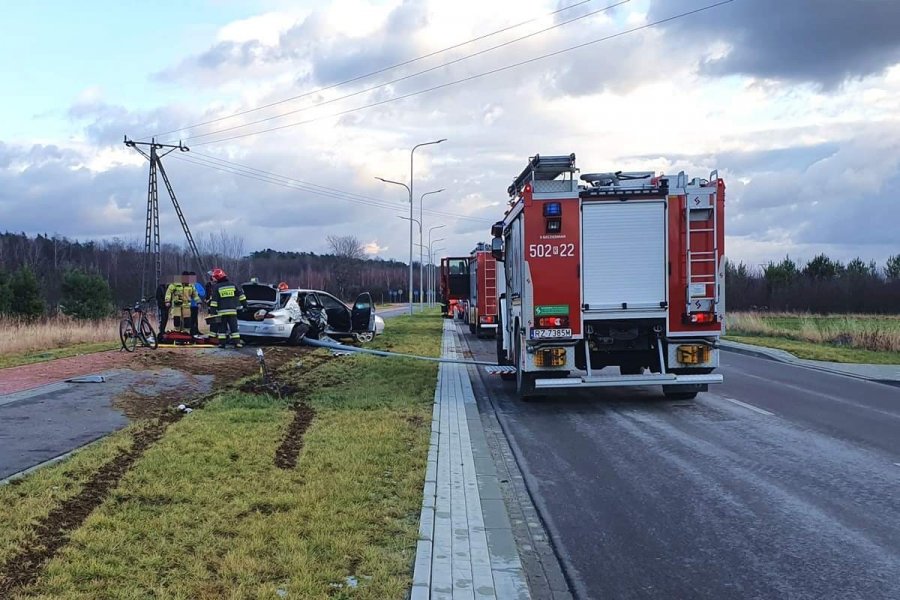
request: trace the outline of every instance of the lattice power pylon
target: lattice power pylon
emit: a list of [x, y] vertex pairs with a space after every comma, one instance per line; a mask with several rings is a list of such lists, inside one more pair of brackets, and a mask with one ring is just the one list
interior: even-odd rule
[[145, 157], [150, 163], [147, 198], [145, 237], [141, 290], [142, 298], [148, 298], [147, 275], [152, 262], [154, 266], [155, 279], [151, 291], [155, 290], [162, 278], [161, 264], [159, 214], [157, 174], [161, 175], [185, 235], [189, 247], [199, 268], [198, 273], [202, 276], [207, 270], [162, 163], [161, 159], [173, 151], [189, 152], [189, 148], [180, 143], [176, 145], [157, 143], [153, 138], [149, 143], [130, 140], [126, 137], [124, 141], [126, 146], [133, 148]]

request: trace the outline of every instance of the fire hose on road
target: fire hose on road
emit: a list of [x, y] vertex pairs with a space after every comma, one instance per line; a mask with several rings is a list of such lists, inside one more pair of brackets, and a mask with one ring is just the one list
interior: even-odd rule
[[337, 343], [330, 339], [323, 340], [304, 337], [303, 343], [310, 346], [330, 349], [345, 352], [352, 352], [369, 354], [383, 357], [396, 358], [408, 358], [419, 360], [442, 363], [450, 363], [481, 366], [497, 367], [496, 363], [482, 361], [429, 357], [417, 355], [384, 351], [361, 348]]

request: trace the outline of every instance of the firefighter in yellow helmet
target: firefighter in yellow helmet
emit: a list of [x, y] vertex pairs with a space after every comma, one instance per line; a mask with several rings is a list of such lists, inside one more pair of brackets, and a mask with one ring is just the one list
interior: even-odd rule
[[190, 333], [192, 326], [190, 322], [191, 316], [191, 305], [192, 301], [199, 302], [200, 298], [191, 280], [189, 272], [185, 271], [182, 273], [180, 282], [174, 282], [168, 286], [164, 297], [165, 305], [169, 310], [170, 314], [173, 318], [173, 323], [181, 332]]
[[215, 314], [219, 319], [219, 324], [217, 334], [220, 346], [224, 347], [233, 342], [236, 348], [244, 347], [238, 329], [237, 312], [239, 307], [247, 308], [246, 298], [241, 287], [229, 281], [226, 273], [220, 268], [215, 268], [212, 273], [213, 284], [209, 301], [210, 312]]

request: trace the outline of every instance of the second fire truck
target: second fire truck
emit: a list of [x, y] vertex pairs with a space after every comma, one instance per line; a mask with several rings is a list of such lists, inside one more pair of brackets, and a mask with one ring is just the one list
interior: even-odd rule
[[492, 255], [490, 245], [480, 242], [471, 253], [469, 260], [470, 293], [466, 308], [466, 319], [470, 332], [480, 338], [493, 334], [497, 328], [497, 263]]
[[690, 178], [683, 173], [667, 176], [644, 172], [578, 173], [574, 156], [534, 156], [508, 189], [511, 205], [503, 220], [492, 226], [492, 254], [503, 263], [498, 283], [500, 325], [497, 338], [498, 363], [514, 366], [517, 391], [522, 398], [553, 389], [660, 385], [668, 397], [691, 398], [711, 384], [722, 383], [722, 375], [712, 373], [719, 363], [718, 341], [724, 326], [724, 183], [714, 171], [708, 179]]

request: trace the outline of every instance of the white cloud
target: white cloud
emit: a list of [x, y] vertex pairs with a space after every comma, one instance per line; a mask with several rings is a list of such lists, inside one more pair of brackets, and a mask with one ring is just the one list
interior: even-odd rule
[[[547, 20], [368, 79], [183, 132], [195, 160], [209, 155], [391, 204], [395, 211], [366, 205], [276, 185], [262, 172], [247, 171], [254, 179], [170, 159], [165, 163], [190, 223], [198, 232], [241, 229], [248, 248], [325, 251], [325, 235], [351, 233], [367, 241], [366, 253], [404, 260], [409, 225], [395, 216], [409, 213], [405, 189], [376, 181], [375, 176], [408, 182], [411, 146], [446, 136], [448, 142], [415, 152], [416, 218], [419, 193], [444, 186], [446, 193], [426, 199], [426, 207], [445, 214], [425, 214], [425, 229], [442, 223], [448, 254], [465, 253], [488, 236], [489, 224], [504, 214], [507, 184], [533, 153], [576, 153], [583, 171], [657, 169], [703, 176], [716, 167], [728, 178], [729, 256], [752, 262], [827, 247], [838, 255], [883, 259], [893, 230], [888, 184], [900, 174], [900, 85], [900, 64], [829, 88], [764, 75], [709, 74], [702, 65], [729, 57], [738, 46], [713, 36], [699, 36], [691, 43], [664, 30], [649, 30], [488, 77], [336, 117], [330, 115], [472, 75], [641, 24], [646, 21], [646, 2], [577, 23], [482, 56], [351, 98], [339, 99], [342, 95], [443, 62], [547, 26]], [[375, 2], [340, 0], [311, 10], [271, 12], [223, 26], [208, 42], [208, 51], [163, 68], [163, 78], [203, 92], [195, 103], [136, 112], [115, 104], [114, 90], [85, 90], [71, 108], [73, 138], [35, 150], [26, 145], [0, 146], [0, 217], [5, 227], [33, 232], [51, 230], [74, 236], [141, 236], [146, 187], [146, 162], [120, 143], [123, 131], [147, 133], [218, 118], [290, 97], [435, 50], [557, 8], [557, 3], [541, 0], [484, 2]], [[299, 109], [298, 113], [248, 128], [200, 138], [200, 134]], [[202, 145], [205, 141], [301, 121], [305, 124], [218, 144]], [[179, 226], [166, 207], [165, 232], [178, 243]], [[22, 198], [29, 198], [31, 210], [21, 211]]]

